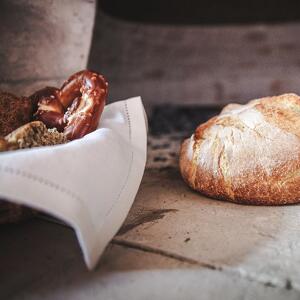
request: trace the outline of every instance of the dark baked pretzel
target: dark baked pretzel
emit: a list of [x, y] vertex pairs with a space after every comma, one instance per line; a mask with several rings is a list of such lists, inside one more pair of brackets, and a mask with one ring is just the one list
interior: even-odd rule
[[63, 131], [68, 140], [72, 140], [80, 138], [96, 129], [106, 101], [108, 84], [102, 75], [88, 70], [84, 70], [74, 74], [64, 83], [60, 89], [48, 87], [38, 91], [30, 97], [36, 108], [34, 118], [45, 123], [48, 128], [56, 127], [59, 131]]
[[32, 94], [30, 98], [32, 101], [35, 113], [34, 118], [41, 121], [49, 128], [56, 127], [58, 131], [62, 132], [65, 128], [66, 124], [64, 120], [64, 108], [59, 99], [58, 96], [59, 89], [52, 87], [46, 87]]

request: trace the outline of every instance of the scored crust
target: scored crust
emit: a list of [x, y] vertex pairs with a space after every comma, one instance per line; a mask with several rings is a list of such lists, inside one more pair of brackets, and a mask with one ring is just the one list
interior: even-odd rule
[[181, 173], [185, 181], [194, 189], [210, 197], [246, 204], [269, 205], [291, 204], [300, 202], [300, 97], [295, 94], [285, 94], [280, 96], [263, 98], [254, 100], [245, 105], [231, 104], [225, 107], [220, 114], [198, 127], [192, 137], [184, 141], [181, 147], [179, 164]]

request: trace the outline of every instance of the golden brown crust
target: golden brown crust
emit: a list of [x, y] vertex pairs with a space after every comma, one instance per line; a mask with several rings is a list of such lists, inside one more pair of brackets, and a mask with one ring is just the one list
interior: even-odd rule
[[268, 98], [263, 98], [260, 102], [255, 105], [255, 108], [261, 112], [264, 116], [267, 121], [288, 132], [290, 132], [300, 137], [300, 98], [295, 94], [287, 94], [279, 96]]
[[220, 115], [199, 126], [193, 136], [182, 144], [180, 156], [180, 170], [185, 181], [194, 189], [210, 197], [246, 204], [265, 205], [279, 205], [296, 203], [300, 202], [300, 97], [294, 94], [286, 94], [281, 96], [264, 98], [252, 101], [245, 105], [230, 105], [224, 109]]
[[62, 144], [67, 142], [67, 140], [63, 133], [59, 133], [56, 129], [48, 129], [43, 122], [39, 121], [33, 121], [20, 127], [9, 134], [5, 138], [9, 145], [17, 145], [17, 149], [21, 149], [28, 148], [43, 146]]

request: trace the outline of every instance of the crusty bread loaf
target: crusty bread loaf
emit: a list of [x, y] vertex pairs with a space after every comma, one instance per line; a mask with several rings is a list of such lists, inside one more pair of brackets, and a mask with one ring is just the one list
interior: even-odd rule
[[250, 101], [247, 105], [230, 104], [224, 108], [220, 114], [199, 126], [191, 137], [183, 142], [180, 155], [180, 170], [185, 181], [194, 189], [208, 196], [219, 199], [227, 200], [238, 203], [262, 205], [276, 205], [297, 203], [300, 201], [300, 98], [297, 94], [285, 94], [280, 96], [263, 98]]

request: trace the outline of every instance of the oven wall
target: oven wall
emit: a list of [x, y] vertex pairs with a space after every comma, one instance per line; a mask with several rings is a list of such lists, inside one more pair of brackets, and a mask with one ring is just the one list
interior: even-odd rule
[[298, 38], [300, 31], [300, 24], [292, 14], [293, 10], [288, 14], [275, 9], [275, 14], [279, 19], [267, 19], [263, 22], [263, 14], [258, 15], [261, 18], [239, 24], [239, 19], [234, 19], [232, 23], [228, 17], [223, 23], [219, 21], [214, 24], [212, 19], [196, 24], [195, 19], [185, 23], [169, 17], [169, 23], [163, 21], [158, 9], [156, 19], [154, 12], [150, 12], [150, 18], [145, 11], [145, 20], [137, 19], [137, 12], [133, 12], [132, 19], [127, 15], [122, 19], [119, 14], [112, 15], [110, 11], [104, 11], [100, 6], [98, 10], [89, 64], [91, 68], [99, 70], [107, 76], [110, 83], [110, 102], [134, 95], [141, 95], [148, 111], [155, 105], [168, 103], [177, 104], [212, 106], [221, 106], [229, 102], [245, 102], [254, 98], [290, 92], [300, 93], [300, 42]]

